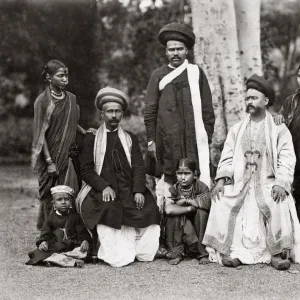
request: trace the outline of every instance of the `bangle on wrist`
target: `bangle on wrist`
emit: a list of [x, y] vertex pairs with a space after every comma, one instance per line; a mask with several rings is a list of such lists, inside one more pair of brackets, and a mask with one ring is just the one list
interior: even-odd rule
[[47, 164], [50, 165], [53, 163], [53, 162], [51, 158], [47, 158], [46, 161]]
[[192, 208], [191, 206], [188, 206], [188, 211], [191, 212]]

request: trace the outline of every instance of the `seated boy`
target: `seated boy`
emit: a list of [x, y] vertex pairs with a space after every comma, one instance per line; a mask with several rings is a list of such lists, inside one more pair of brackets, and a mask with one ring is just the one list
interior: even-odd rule
[[[46, 260], [50, 266], [49, 261], [62, 266], [76, 266], [80, 267], [84, 264], [84, 260], [75, 259], [67, 256], [63, 257], [52, 255], [54, 254], [70, 251], [78, 247], [80, 247], [77, 252], [77, 258], [79, 253], [83, 253], [78, 257], [85, 257], [89, 248], [89, 244], [90, 236], [79, 215], [71, 209], [71, 204], [74, 191], [69, 187], [64, 185], [61, 185], [51, 188], [51, 192], [53, 199], [53, 210], [45, 221], [41, 231], [40, 237], [36, 244], [38, 248], [28, 253], [30, 260], [25, 264], [30, 265], [35, 265]], [[74, 252], [69, 255], [74, 255]], [[53, 260], [50, 259], [51, 255]]]

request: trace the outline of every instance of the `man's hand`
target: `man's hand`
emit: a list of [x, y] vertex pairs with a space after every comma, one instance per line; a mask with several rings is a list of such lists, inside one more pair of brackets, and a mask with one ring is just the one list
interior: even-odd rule
[[80, 249], [81, 253], [82, 251], [83, 253], [88, 251], [89, 247], [89, 243], [85, 240], [81, 243]]
[[148, 146], [148, 151], [149, 157], [153, 157], [157, 162], [156, 149], [156, 143], [154, 141], [151, 143], [152, 144]]
[[275, 202], [278, 203], [281, 201], [282, 202], [284, 201], [286, 197], [286, 193], [284, 189], [284, 188], [281, 187], [277, 185], [273, 186], [271, 194]]
[[136, 193], [134, 196], [134, 201], [136, 202], [136, 206], [138, 209], [142, 209], [144, 205], [145, 199], [144, 195], [141, 193]]
[[39, 246], [39, 250], [42, 251], [48, 251], [48, 242], [47, 241], [43, 241]]
[[220, 200], [220, 194], [219, 196], [220, 192], [223, 197], [224, 193], [224, 189], [225, 179], [221, 178], [217, 183], [214, 189], [212, 190], [211, 195], [213, 201]]
[[102, 193], [103, 197], [102, 197], [104, 202], [114, 201], [116, 197], [116, 193], [115, 192], [110, 186], [107, 186], [103, 191]]
[[47, 166], [47, 170], [48, 174], [55, 175], [59, 175], [59, 173], [55, 164], [56, 163], [51, 163], [51, 164]]
[[279, 114], [277, 116], [276, 114], [273, 118], [276, 125], [280, 125], [285, 122], [285, 117], [284, 119], [283, 115]]

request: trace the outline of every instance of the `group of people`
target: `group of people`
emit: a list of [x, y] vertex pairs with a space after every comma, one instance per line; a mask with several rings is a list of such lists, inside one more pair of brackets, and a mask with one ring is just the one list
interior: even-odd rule
[[[145, 97], [145, 122], [148, 144], [148, 150], [144, 161], [138, 139], [133, 133], [125, 130], [120, 126], [124, 111], [128, 108], [128, 96], [121, 91], [111, 87], [102, 88], [96, 95], [95, 106], [101, 113], [103, 124], [97, 129], [85, 130], [78, 125], [79, 109], [74, 95], [66, 91], [68, 80], [68, 68], [56, 59], [48, 62], [44, 69], [43, 76], [49, 87], [35, 101], [34, 112], [33, 166], [38, 169], [40, 206], [37, 227], [42, 231], [36, 249], [29, 253], [30, 260], [26, 263], [31, 265], [42, 262], [64, 266], [81, 266], [89, 256], [94, 261], [100, 259], [114, 267], [126, 266], [136, 259], [140, 261], [151, 261], [156, 257], [166, 257], [171, 265], [177, 265], [186, 257], [196, 257], [201, 264], [216, 262], [229, 267], [236, 267], [242, 264], [269, 263], [278, 270], [289, 269], [291, 261], [300, 263], [300, 226], [297, 214], [300, 210], [298, 143], [299, 91], [287, 100], [279, 114], [273, 117], [268, 110], [275, 102], [275, 93], [271, 85], [262, 77], [255, 74], [246, 81], [246, 105], [248, 116], [231, 128], [226, 139], [215, 178], [211, 178], [210, 149], [215, 119], [210, 88], [204, 71], [198, 66], [188, 62], [187, 57], [195, 42], [195, 35], [187, 25], [170, 22], [159, 31], [158, 39], [165, 48], [169, 64], [154, 70], [150, 78]], [[146, 186], [146, 173], [156, 177], [155, 197]], [[77, 132], [85, 136], [81, 154], [74, 145]]]

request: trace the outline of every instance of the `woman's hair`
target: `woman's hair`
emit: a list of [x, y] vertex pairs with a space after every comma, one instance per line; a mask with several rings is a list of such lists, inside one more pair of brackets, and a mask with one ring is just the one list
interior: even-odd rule
[[60, 68], [66, 68], [66, 65], [60, 61], [56, 60], [50, 60], [45, 66], [42, 73], [42, 78], [46, 81], [47, 74], [51, 75], [55, 74], [56, 71]]
[[177, 170], [178, 170], [180, 166], [184, 166], [188, 168], [194, 173], [196, 172], [197, 168], [195, 161], [192, 160], [188, 158], [182, 158], [184, 159], [180, 159], [177, 164], [176, 169]]

